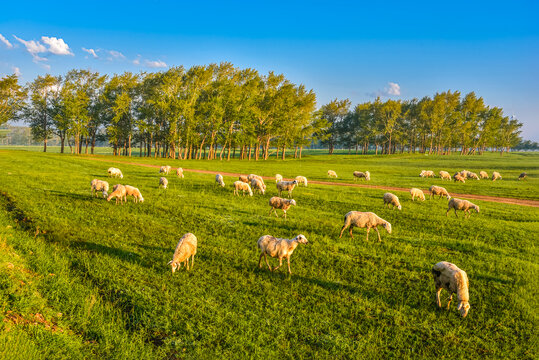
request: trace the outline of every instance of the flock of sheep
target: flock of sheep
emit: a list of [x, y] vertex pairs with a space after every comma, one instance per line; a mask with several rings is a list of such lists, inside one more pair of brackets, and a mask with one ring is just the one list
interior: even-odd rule
[[[448, 310], [453, 294], [457, 294], [459, 311], [464, 318], [469, 311], [468, 280], [466, 273], [455, 265], [447, 262], [438, 262], [432, 269], [436, 289], [437, 305], [441, 308], [440, 295], [441, 290], [445, 288], [450, 294]], [[258, 266], [262, 267], [261, 261], [263, 256], [270, 271], [275, 271], [281, 267], [283, 259], [287, 259], [289, 273], [291, 274], [290, 259], [297, 245], [309, 243], [305, 236], [300, 234], [292, 239], [277, 238], [270, 235], [265, 235], [259, 238], [257, 244], [260, 252]], [[345, 215], [339, 238], [341, 238], [345, 230], [349, 228], [349, 234], [353, 239], [353, 227], [366, 228], [366, 241], [372, 228], [377, 232], [378, 240], [381, 241], [378, 225], [384, 228], [390, 235], [392, 231], [391, 224], [374, 213], [368, 212], [350, 211]], [[279, 173], [275, 177], [278, 196], [271, 197], [269, 201], [270, 210], [269, 216], [273, 211], [278, 218], [277, 209], [282, 210], [285, 220], [287, 211], [292, 205], [296, 206], [296, 201], [291, 199], [294, 188], [298, 185], [308, 186], [307, 177], [297, 176], [294, 180], [286, 181]], [[173, 259], [167, 264], [171, 266], [173, 274], [183, 264], [189, 271], [193, 266], [197, 248], [197, 237], [191, 233], [187, 233], [179, 240], [173, 255]], [[127, 196], [133, 196], [135, 202], [144, 202], [143, 197], [138, 189], [129, 185], [115, 184], [112, 194], [108, 195], [109, 185], [107, 181], [95, 179], [91, 183], [91, 189], [95, 196], [99, 192], [109, 201], [114, 198], [121, 203], [127, 200]], [[253, 191], [264, 195], [267, 188], [262, 177], [254, 174], [240, 175], [238, 180], [233, 183], [234, 195], [246, 194], [253, 197]], [[429, 188], [430, 200], [433, 196], [446, 197], [448, 201], [447, 215], [453, 209], [457, 217], [457, 210], [463, 211], [466, 217], [472, 209], [479, 213], [479, 207], [466, 200], [452, 198], [445, 188], [433, 185]], [[453, 180], [463, 182], [467, 179], [483, 179], [488, 178], [488, 174], [482, 171], [478, 174], [464, 170], [453, 174]], [[388, 192], [383, 195], [384, 206], [403, 209], [397, 196]], [[411, 188], [410, 193], [413, 202], [417, 198], [424, 201], [426, 196], [423, 191], [417, 188]], [[370, 172], [353, 171], [354, 180], [361, 179], [370, 180]], [[119, 169], [111, 167], [107, 170], [109, 177], [123, 178], [123, 174]], [[279, 259], [279, 265], [272, 268], [267, 260], [267, 255]], [[215, 181], [220, 187], [226, 187], [222, 174], [216, 174]], [[159, 187], [168, 188], [168, 182], [167, 177], [160, 177], [159, 182]], [[169, 166], [161, 166], [159, 173], [168, 175], [173, 169]], [[426, 178], [435, 176], [433, 171], [423, 170], [419, 175]], [[442, 180], [446, 179], [451, 180], [450, 173], [441, 170], [439, 174]], [[493, 172], [491, 180], [495, 181], [502, 178], [498, 172]], [[178, 168], [175, 173], [180, 179], [184, 177], [182, 168]], [[328, 170], [327, 176], [337, 178], [336, 171]], [[521, 173], [519, 180], [526, 178], [526, 173]], [[283, 192], [287, 192], [288, 198], [281, 198]], [[189, 258], [191, 262], [189, 267]]]

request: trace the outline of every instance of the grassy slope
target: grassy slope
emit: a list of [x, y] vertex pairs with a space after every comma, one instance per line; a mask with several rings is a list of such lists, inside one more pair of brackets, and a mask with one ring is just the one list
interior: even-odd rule
[[[267, 199], [275, 193], [271, 185], [269, 195], [234, 199], [230, 186], [234, 179], [225, 177], [227, 189], [216, 188], [211, 175], [188, 174], [183, 181], [170, 176], [170, 190], [158, 191], [156, 169], [123, 165], [124, 183], [139, 186], [146, 200], [144, 204], [117, 206], [89, 196], [89, 181], [103, 175], [109, 164], [71, 157], [0, 151], [0, 190], [9, 193], [9, 199], [2, 197], [2, 205], [19, 209], [24, 228], [47, 230], [35, 239], [7, 238], [6, 242], [25, 258], [28, 268], [42, 278], [37, 287], [45, 305], [63, 313], [62, 323], [73, 332], [72, 348], [103, 357], [145, 356], [206, 358], [225, 355], [305, 358], [360, 354], [366, 357], [394, 356], [415, 358], [419, 356], [532, 358], [537, 352], [536, 332], [537, 314], [535, 294], [538, 265], [534, 234], [538, 231], [539, 209], [480, 202], [482, 212], [467, 220], [445, 217], [445, 200], [412, 203], [402, 195], [403, 212], [384, 209], [381, 204], [381, 190], [353, 189], [311, 185], [294, 191], [298, 206], [289, 211], [289, 221], [267, 216]], [[449, 312], [436, 310], [430, 268], [441, 259], [454, 262], [469, 273], [471, 312], [467, 319], [460, 319], [455, 304]], [[255, 269], [257, 261], [256, 241], [260, 235], [293, 236], [302, 232], [312, 244], [297, 248], [292, 261], [293, 276]], [[393, 235], [382, 232], [383, 243], [377, 243], [374, 232], [366, 243], [364, 230], [356, 230], [356, 239], [337, 238], [344, 214], [351, 210], [373, 211], [393, 224]], [[189, 230], [199, 237], [199, 250], [192, 273], [182, 271], [172, 276], [166, 265], [180, 236]], [[205, 166], [230, 171], [243, 166], [244, 173], [295, 175], [277, 162], [265, 164], [225, 163], [205, 162], [181, 163], [185, 168]], [[306, 176], [321, 168], [326, 171], [327, 159], [285, 163]], [[368, 167], [378, 172], [391, 173], [391, 168], [372, 162]], [[336, 160], [342, 168], [351, 167], [344, 158]], [[416, 167], [401, 159], [404, 168]]]

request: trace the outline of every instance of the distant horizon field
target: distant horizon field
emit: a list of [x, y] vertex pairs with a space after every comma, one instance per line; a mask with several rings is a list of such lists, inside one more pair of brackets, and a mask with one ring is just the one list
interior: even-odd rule
[[[277, 195], [274, 182], [269, 180], [266, 195], [232, 196], [234, 177], [225, 176], [225, 189], [215, 185], [215, 175], [186, 172], [184, 180], [170, 174], [168, 190], [158, 189], [159, 169], [119, 163], [115, 161], [179, 166], [270, 175], [278, 171], [287, 177], [298, 174], [326, 180], [327, 166], [335, 167], [341, 182], [353, 182], [349, 169], [372, 169], [372, 184], [425, 185], [442, 180], [418, 178], [417, 169], [427, 165], [475, 169], [479, 164], [502, 170], [503, 180], [458, 184], [444, 182], [445, 186], [507, 196], [528, 190], [528, 198], [537, 198], [538, 155], [514, 154], [502, 158], [492, 155], [471, 158], [410, 156], [384, 157], [312, 156], [300, 161], [190, 161], [92, 156], [76, 156], [0, 149], [0, 337], [0, 357], [53, 358], [253, 358], [477, 358], [532, 359], [536, 358], [538, 313], [535, 298], [539, 270], [536, 235], [539, 231], [539, 208], [478, 201], [481, 211], [464, 220], [463, 214], [446, 216], [447, 199], [412, 202], [408, 193], [398, 192], [403, 211], [384, 208], [382, 197], [384, 190], [311, 184], [294, 189], [293, 197], [298, 203], [288, 211], [288, 220], [269, 214], [268, 198]], [[438, 261], [451, 261], [469, 274], [471, 308], [467, 318], [460, 318], [455, 298], [449, 311], [436, 308], [431, 268]], [[276, 272], [258, 268], [257, 238], [266, 234], [288, 238], [304, 234], [310, 243], [298, 247], [292, 257], [292, 276], [287, 275], [286, 264]], [[352, 210], [374, 212], [392, 224], [391, 235], [381, 228], [381, 243], [373, 230], [367, 242], [365, 229], [354, 229], [354, 240], [346, 233], [339, 239], [344, 214]], [[116, 205], [90, 193], [90, 181], [95, 178], [139, 187], [146, 201]], [[188, 232], [196, 234], [199, 244], [193, 271], [182, 269], [172, 276], [168, 265], [180, 236]], [[106, 170], [111, 165], [122, 169], [124, 179], [107, 179]], [[530, 169], [530, 180], [520, 182], [513, 177], [526, 164]]]

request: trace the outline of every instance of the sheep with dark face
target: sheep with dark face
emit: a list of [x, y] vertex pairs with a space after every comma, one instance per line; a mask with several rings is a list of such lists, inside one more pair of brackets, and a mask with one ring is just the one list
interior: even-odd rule
[[520, 174], [518, 178], [518, 180], [523, 180], [527, 178], [527, 174], [528, 173], [524, 172]]
[[447, 306], [448, 311], [449, 310], [453, 295], [453, 294], [457, 293], [458, 305], [457, 309], [459, 310], [462, 317], [466, 317], [470, 308], [469, 299], [468, 278], [466, 272], [460, 269], [455, 265], [451, 263], [443, 261], [438, 263], [433, 266], [432, 271], [436, 289], [436, 298], [437, 306], [441, 308], [440, 292], [445, 288], [450, 294]]
[[[260, 251], [259, 262], [259, 268], [262, 267], [261, 261], [263, 256], [270, 271], [275, 271], [281, 267], [283, 258], [287, 259], [289, 274], [292, 274], [290, 266], [290, 258], [296, 248], [300, 244], [307, 244], [308, 242], [305, 236], [301, 234], [292, 239], [288, 239], [276, 238], [270, 235], [265, 235], [259, 238], [257, 244]], [[279, 259], [279, 266], [272, 268], [268, 262], [267, 255], [274, 257]]]

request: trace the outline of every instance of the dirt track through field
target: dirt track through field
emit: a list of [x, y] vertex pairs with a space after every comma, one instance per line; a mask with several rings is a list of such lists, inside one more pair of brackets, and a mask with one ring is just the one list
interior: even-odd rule
[[[539, 201], [535, 200], [509, 198], [483, 195], [471, 194], [451, 193], [453, 197], [477, 200], [524, 206], [539, 207]], [[411, 189], [406, 188], [376, 185], [361, 184], [351, 183], [342, 183], [325, 181], [309, 180], [309, 183], [313, 184], [339, 186], [365, 188], [407, 192]], [[92, 157], [87, 157], [90, 159], [104, 162], [125, 164], [130, 165], [154, 168], [160, 168], [160, 165], [155, 165], [138, 163], [121, 161], [117, 161]], [[243, 174], [194, 169], [189, 169], [183, 168], [184, 172], [190, 172], [208, 174], [220, 174], [226, 176], [233, 176], [237, 177]], [[261, 177], [266, 180], [274, 180], [274, 177], [265, 177]], [[425, 191], [428, 193], [428, 189], [422, 189]], [[288, 181], [293, 179], [284, 179]]]

